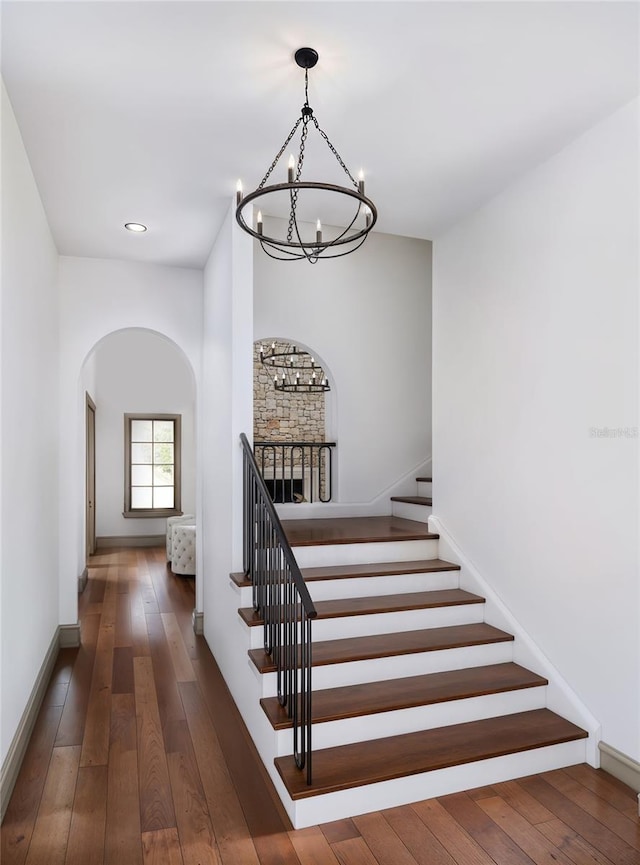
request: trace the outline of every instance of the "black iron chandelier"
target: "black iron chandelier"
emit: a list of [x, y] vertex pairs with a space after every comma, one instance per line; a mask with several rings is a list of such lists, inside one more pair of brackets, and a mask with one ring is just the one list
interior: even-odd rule
[[310, 354], [294, 345], [279, 346], [274, 341], [269, 349], [265, 349], [264, 345], [260, 345], [259, 356], [263, 365], [272, 367], [275, 371], [273, 379], [275, 389], [284, 392], [316, 393], [330, 390], [329, 382], [321, 367]]
[[[310, 263], [315, 263], [321, 258], [336, 258], [353, 252], [362, 245], [377, 220], [377, 210], [373, 203], [364, 193], [364, 177], [362, 171], [356, 181], [336, 149], [320, 126], [308, 101], [308, 70], [316, 65], [319, 55], [313, 48], [305, 47], [297, 50], [294, 56], [297, 64], [305, 70], [305, 101], [300, 115], [259, 185], [254, 191], [244, 195], [239, 180], [236, 198], [236, 218], [241, 228], [259, 241], [264, 251], [272, 258], [287, 261], [306, 258]], [[348, 225], [329, 234], [318, 219], [313, 232], [298, 222], [297, 208], [303, 193], [313, 193], [320, 191], [340, 196], [354, 206], [347, 217]], [[350, 182], [345, 186], [301, 179], [309, 126], [315, 127]], [[262, 211], [258, 209], [255, 227], [246, 221], [243, 212], [247, 205], [274, 193], [288, 194], [288, 222], [286, 237], [280, 238], [267, 235], [264, 230]], [[300, 126], [302, 126], [297, 157], [290, 154], [287, 171], [287, 182], [266, 184]]]

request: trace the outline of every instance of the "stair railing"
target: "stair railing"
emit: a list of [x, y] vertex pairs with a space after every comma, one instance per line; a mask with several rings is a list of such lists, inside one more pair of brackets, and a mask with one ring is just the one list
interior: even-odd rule
[[264, 480], [272, 485], [271, 496], [274, 502], [279, 503], [302, 501], [327, 503], [332, 500], [333, 458], [333, 450], [336, 446], [335, 442], [282, 441], [272, 440], [268, 441], [254, 441], [253, 446], [254, 455]]
[[278, 701], [293, 721], [293, 751], [296, 764], [300, 770], [306, 769], [307, 785], [312, 783], [312, 622], [317, 613], [246, 436], [241, 432], [240, 439], [243, 451], [243, 570], [253, 587], [253, 607], [263, 618], [264, 649], [276, 667]]

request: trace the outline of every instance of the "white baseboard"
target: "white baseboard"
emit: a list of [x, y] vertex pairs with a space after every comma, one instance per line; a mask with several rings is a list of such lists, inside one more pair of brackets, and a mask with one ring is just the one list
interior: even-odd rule
[[78, 578], [78, 594], [81, 594], [84, 590], [87, 584], [88, 580], [88, 570], [86, 566], [82, 573]]
[[159, 534], [157, 535], [104, 536], [96, 538], [96, 548], [98, 552], [102, 549], [117, 547], [148, 547], [163, 546], [167, 543], [165, 534]]
[[4, 818], [25, 754], [60, 648], [61, 629], [58, 625], [54, 634], [39, 671], [30, 695], [0, 771], [0, 820]]
[[80, 646], [80, 624], [58, 625], [37, 676], [30, 695], [0, 771], [0, 821], [4, 818], [24, 757], [60, 649], [65, 648], [74, 648]]
[[192, 615], [193, 630], [196, 635], [204, 635], [204, 612], [199, 612], [194, 609]]
[[430, 474], [432, 461], [430, 455], [422, 460], [389, 486], [375, 494], [373, 498], [366, 502], [341, 502], [333, 501], [325, 503], [315, 502], [277, 504], [276, 509], [280, 519], [339, 518], [389, 515], [391, 511], [391, 496], [416, 495], [416, 477], [426, 474]]
[[58, 640], [59, 644], [59, 648], [76, 648], [80, 646], [81, 640], [80, 623], [64, 625], [58, 626], [58, 632], [59, 636]]
[[[599, 744], [600, 758], [600, 768], [612, 775], [627, 785], [640, 794], [640, 767], [640, 763], [604, 742], [600, 740]], [[640, 795], [639, 796], [639, 815], [640, 813]]]

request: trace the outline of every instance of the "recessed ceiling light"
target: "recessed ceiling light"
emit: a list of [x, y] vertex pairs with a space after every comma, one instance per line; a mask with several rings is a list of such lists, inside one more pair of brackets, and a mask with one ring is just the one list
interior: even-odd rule
[[127, 222], [124, 227], [128, 230], [133, 232], [137, 232], [139, 233], [147, 231], [147, 227], [143, 224], [132, 222]]

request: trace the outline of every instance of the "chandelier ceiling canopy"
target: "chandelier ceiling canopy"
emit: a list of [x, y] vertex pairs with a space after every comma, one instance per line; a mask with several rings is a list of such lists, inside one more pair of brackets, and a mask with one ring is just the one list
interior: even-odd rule
[[[308, 101], [308, 72], [318, 62], [318, 53], [312, 48], [304, 47], [295, 51], [295, 61], [305, 72], [305, 100], [301, 113], [257, 188], [253, 191], [245, 194], [239, 180], [236, 196], [236, 218], [241, 228], [259, 241], [263, 249], [270, 257], [285, 261], [305, 259], [314, 264], [321, 258], [335, 258], [351, 253], [360, 247], [377, 221], [377, 208], [364, 192], [364, 175], [361, 170], [356, 181], [340, 155], [320, 126]], [[346, 176], [346, 185], [303, 179], [302, 174], [309, 129], [316, 131]], [[346, 226], [338, 228], [323, 226], [319, 213], [314, 228], [298, 217], [298, 206], [305, 197], [316, 196], [319, 203], [318, 192], [341, 198], [346, 206]], [[279, 196], [287, 197], [288, 221], [285, 235], [281, 237], [272, 236], [265, 231], [262, 209], [257, 210], [255, 224], [246, 221], [245, 208], [250, 202], [266, 211], [268, 196]], [[300, 134], [297, 156], [290, 152], [286, 173], [286, 182], [268, 182], [299, 130]]]

